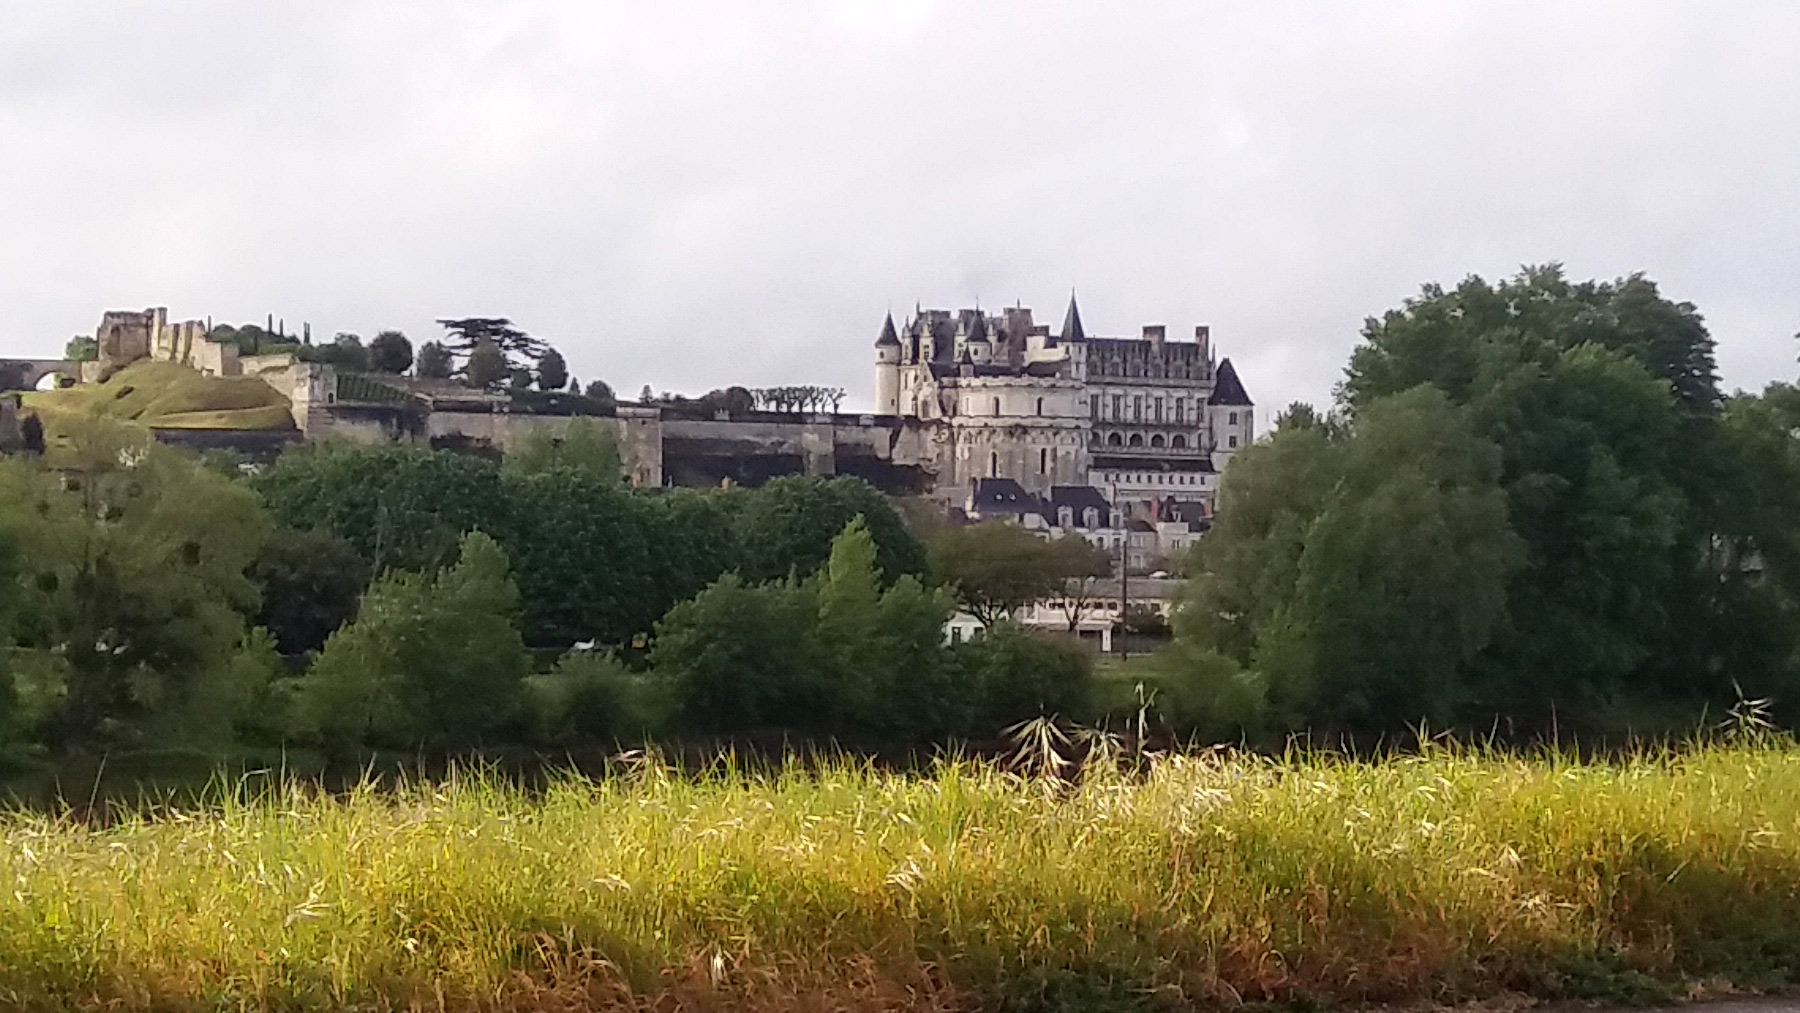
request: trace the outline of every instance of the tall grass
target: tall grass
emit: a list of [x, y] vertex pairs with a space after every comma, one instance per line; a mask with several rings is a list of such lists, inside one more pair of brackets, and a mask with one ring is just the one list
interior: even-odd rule
[[17, 812], [0, 821], [0, 1003], [8, 1008], [335, 1010], [403, 1008], [595, 1009], [630, 1008], [1125, 1008], [1315, 997], [1456, 1000], [1515, 990], [1541, 995], [1661, 996], [1712, 979], [1746, 986], [1788, 981], [1800, 966], [1800, 748], [1771, 742], [1715, 746], [1609, 762], [1444, 750], [1374, 763], [1299, 754], [1276, 760], [1214, 754], [1164, 758], [1141, 777], [1092, 776], [1080, 783], [1018, 777], [983, 764], [947, 762], [929, 776], [888, 775], [849, 763], [756, 777], [724, 765], [704, 778], [676, 777], [657, 765], [598, 783], [571, 777], [530, 796], [479, 774], [333, 797], [295, 786], [254, 795], [223, 790], [203, 808], [139, 807], [103, 824]]

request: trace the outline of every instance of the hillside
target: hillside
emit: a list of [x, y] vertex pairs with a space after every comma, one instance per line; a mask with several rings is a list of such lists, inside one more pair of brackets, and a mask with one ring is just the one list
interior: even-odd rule
[[50, 430], [58, 428], [59, 417], [94, 416], [160, 428], [222, 429], [273, 431], [294, 429], [287, 398], [256, 377], [218, 377], [205, 375], [189, 367], [167, 362], [141, 361], [125, 368], [105, 382], [23, 395], [25, 407], [39, 411]]

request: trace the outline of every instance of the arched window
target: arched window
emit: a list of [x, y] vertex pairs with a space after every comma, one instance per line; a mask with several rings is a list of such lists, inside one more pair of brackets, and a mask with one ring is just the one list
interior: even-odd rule
[[1001, 403], [1000, 398], [994, 397], [992, 400], [993, 415], [997, 416], [1001, 414]]
[[1128, 446], [1135, 448], [1141, 448], [1144, 444], [1142, 434], [1134, 433], [1129, 437]]
[[1187, 444], [1184, 436], [1180, 434], [1176, 434], [1171, 438], [1170, 445], [1172, 449], [1181, 450], [1186, 449]]
[[1093, 432], [1090, 436], [1090, 445], [1093, 447], [1101, 447], [1103, 440], [1101, 434], [1097, 432]]
[[1036, 414], [1040, 416], [1044, 415], [1044, 405], [1045, 403], [1044, 398], [1041, 397], [1036, 400]]
[[1113, 432], [1106, 437], [1106, 442], [1109, 447], [1119, 447], [1123, 445], [1121, 437], [1119, 433]]
[[990, 477], [998, 477], [998, 456], [997, 452], [990, 452]]
[[1165, 446], [1165, 440], [1162, 434], [1156, 434], [1151, 437], [1150, 447], [1160, 449]]

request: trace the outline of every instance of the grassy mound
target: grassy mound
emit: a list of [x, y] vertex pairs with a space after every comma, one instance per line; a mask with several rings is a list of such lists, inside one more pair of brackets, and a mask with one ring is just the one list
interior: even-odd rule
[[25, 406], [40, 412], [52, 430], [60, 417], [95, 416], [111, 420], [134, 422], [151, 427], [256, 430], [290, 430], [294, 428], [287, 399], [262, 380], [254, 377], [213, 377], [171, 362], [139, 361], [104, 382], [24, 395]]
[[335, 798], [297, 787], [193, 809], [126, 812], [102, 826], [20, 813], [0, 820], [0, 995], [25, 1008], [321, 1010], [362, 1009], [1183, 1009], [1261, 1001], [1457, 1001], [1506, 994], [1656, 999], [1706, 986], [1774, 984], [1800, 977], [1800, 748], [1768, 742], [1601, 763], [1450, 752], [1366, 764], [1333, 758], [1167, 757], [1135, 779], [1108, 772], [1075, 784], [1022, 778], [979, 765], [949, 763], [929, 777], [886, 775], [853, 766], [756, 778], [728, 771], [690, 780], [653, 766], [601, 783], [570, 779], [530, 795], [478, 777]]

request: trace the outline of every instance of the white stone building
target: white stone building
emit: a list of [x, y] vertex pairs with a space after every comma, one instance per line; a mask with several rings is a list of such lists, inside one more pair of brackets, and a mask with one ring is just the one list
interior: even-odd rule
[[1089, 337], [1072, 297], [1060, 332], [1034, 321], [1031, 310], [1017, 306], [992, 315], [981, 310], [919, 310], [900, 328], [889, 314], [877, 341], [877, 413], [918, 421], [937, 481], [937, 497], [948, 504], [959, 502], [977, 478], [1011, 478], [1036, 496], [1058, 486], [1093, 486], [1129, 515], [1154, 519], [1158, 503], [1211, 503], [1223, 465], [1255, 436], [1255, 409], [1229, 359], [1216, 362], [1207, 326], [1196, 327], [1193, 341], [1168, 341], [1163, 325], [1146, 325], [1138, 338]]

